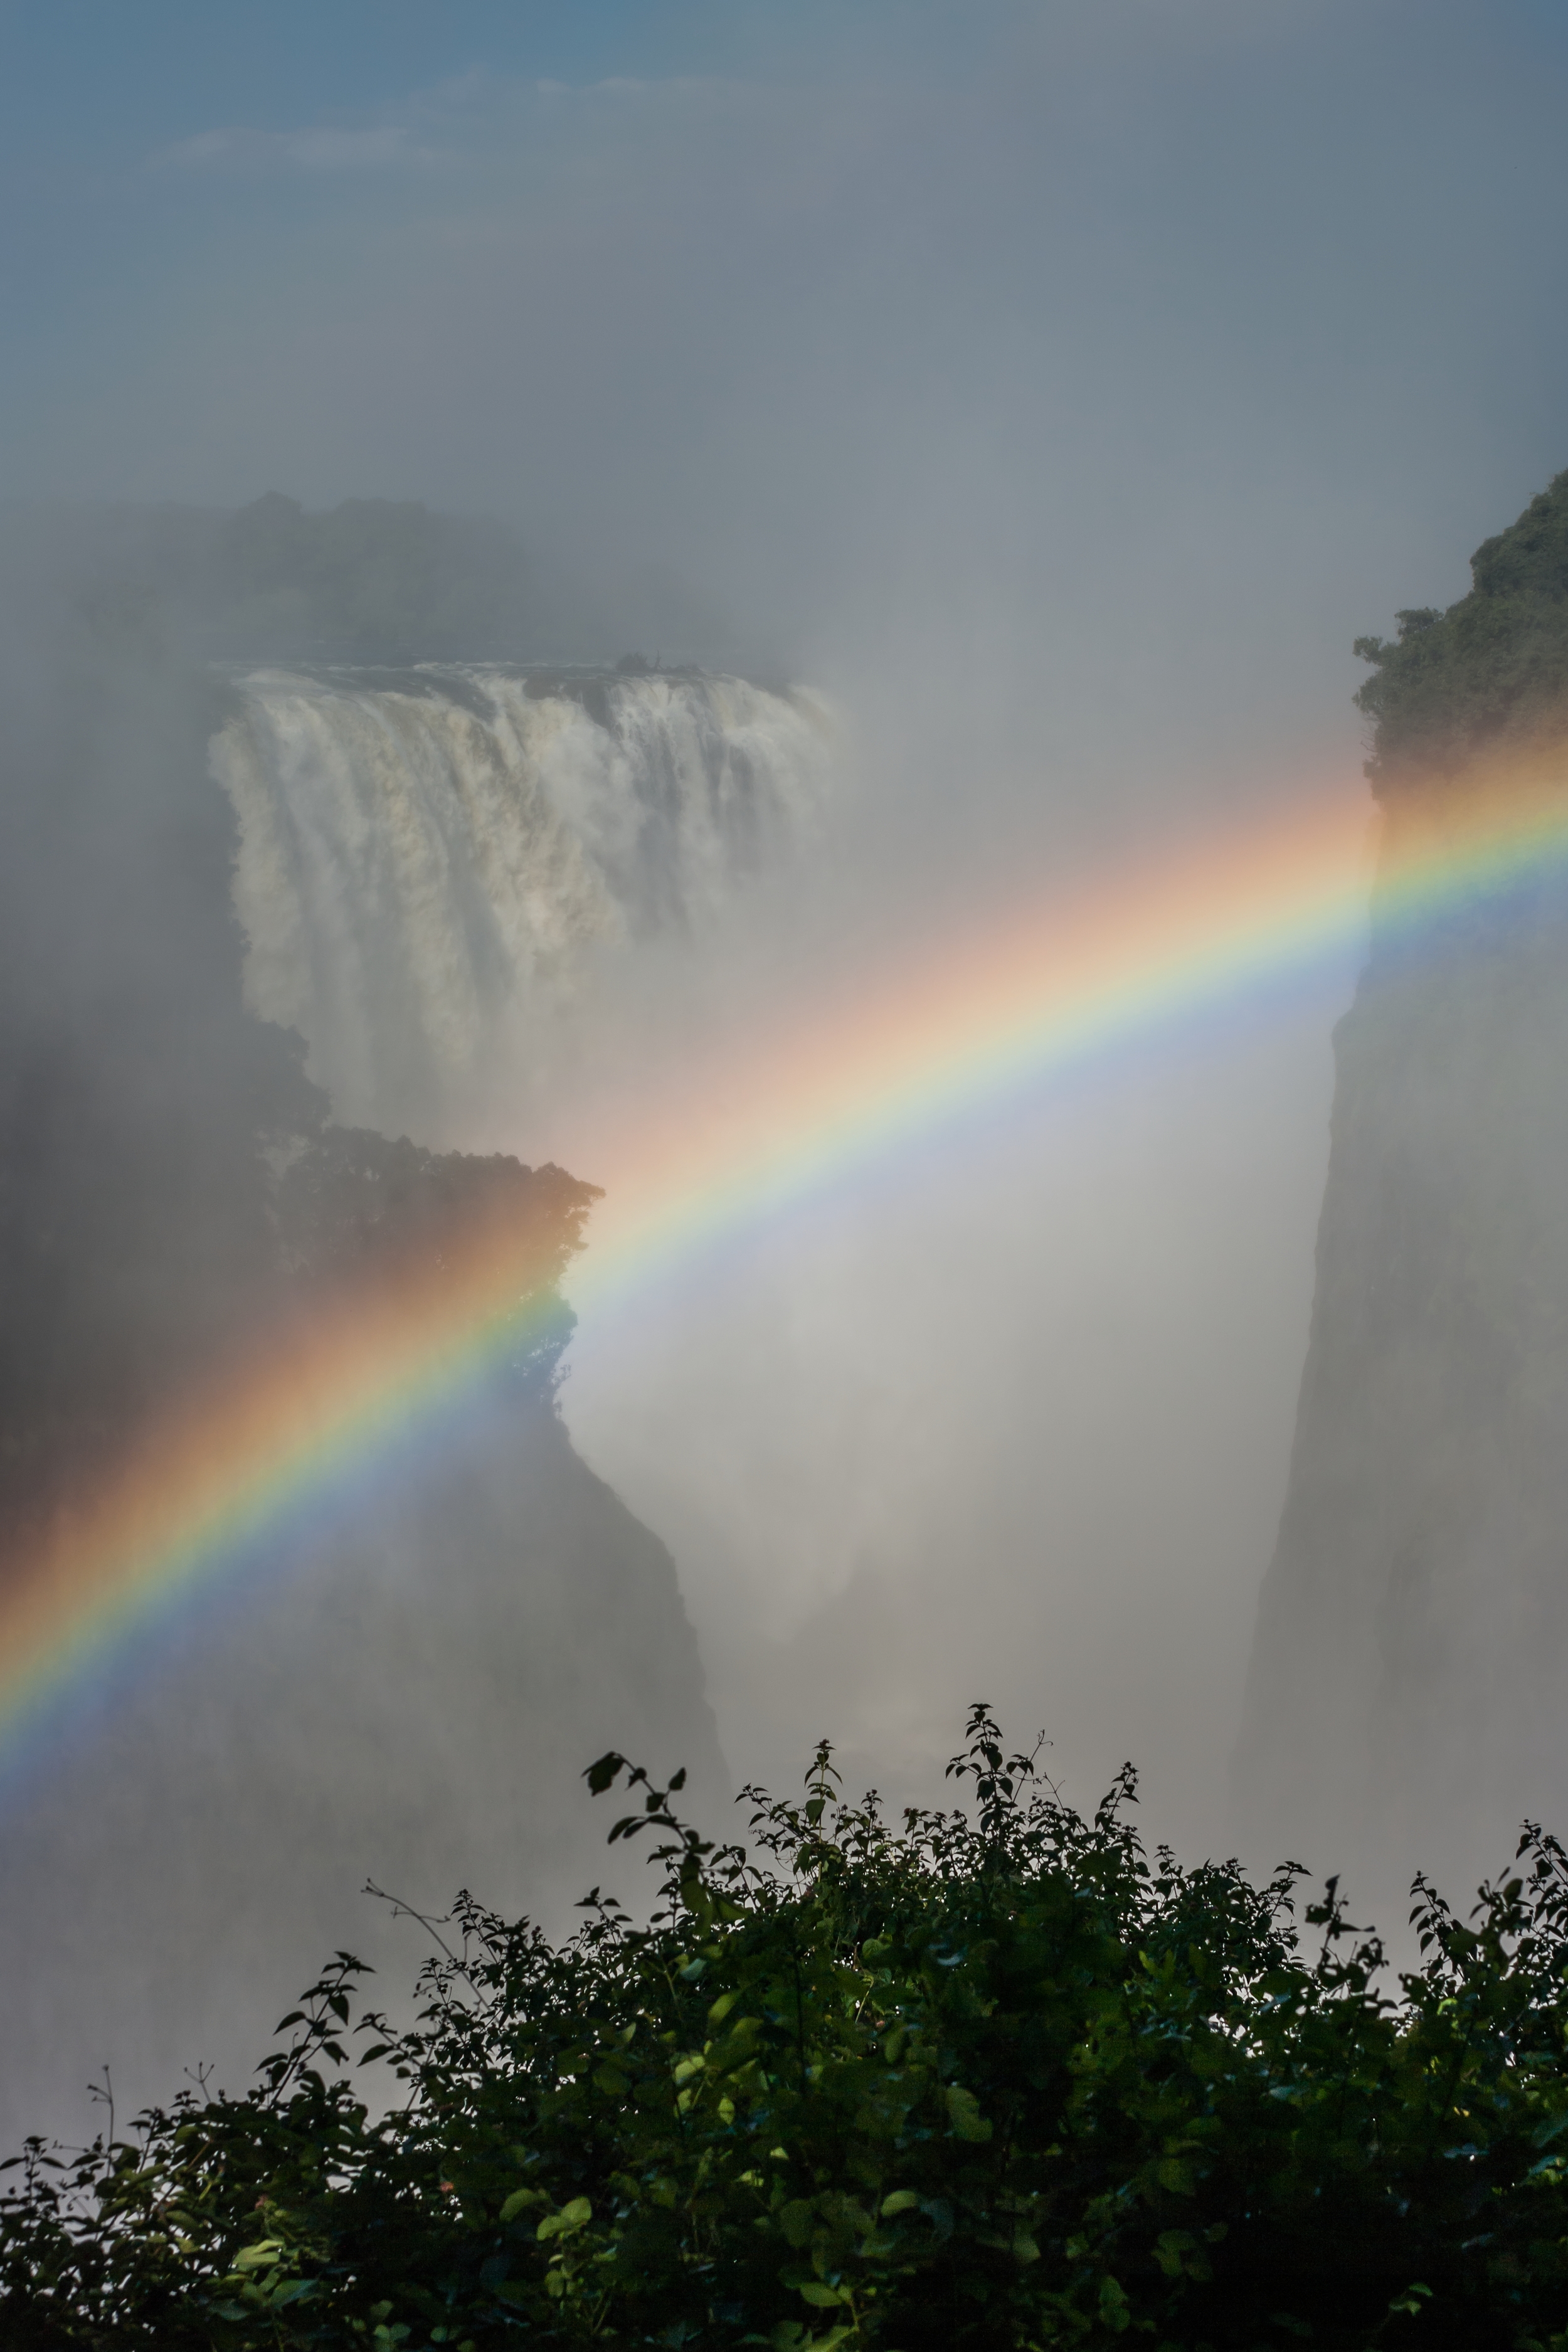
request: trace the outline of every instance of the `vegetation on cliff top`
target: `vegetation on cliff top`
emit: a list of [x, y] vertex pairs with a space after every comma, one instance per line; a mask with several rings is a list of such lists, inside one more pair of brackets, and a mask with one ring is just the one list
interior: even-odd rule
[[[563, 1948], [461, 1899], [413, 2032], [355, 2012], [357, 1964], [342, 1954], [285, 2025], [297, 2034], [246, 2098], [191, 2096], [76, 2159], [34, 2145], [0, 2215], [4, 2341], [12, 2347], [768, 2347], [774, 2352], [994, 2352], [1006, 2346], [1200, 2347], [1568, 2347], [1568, 1854], [1529, 1827], [1517, 1870], [1463, 1922], [1417, 1881], [1421, 1966], [1387, 1994], [1377, 1941], [1349, 1925], [1334, 1887], [1297, 1923], [1295, 1866], [1255, 1887], [1233, 1863], [1185, 1870], [1136, 1834], [1126, 1772], [1090, 1819], [1072, 1810], [977, 1707], [953, 1772], [968, 1803], [888, 1825], [874, 1801], [843, 1803], [825, 1744], [798, 1805], [749, 1792], [761, 1859], [700, 1840], [650, 1783], [612, 1841], [652, 1831], [667, 1874], [662, 1906], [645, 1928], [595, 1892], [584, 1928]], [[355, 2035], [384, 2087], [367, 2103], [352, 2086]], [[612, 1755], [587, 1776], [602, 1790], [628, 1772]]]
[[1397, 790], [1402, 776], [1451, 772], [1494, 748], [1520, 748], [1568, 728], [1568, 475], [1566, 470], [1540, 493], [1510, 528], [1486, 541], [1471, 559], [1473, 588], [1445, 612], [1422, 607], [1398, 613], [1398, 638], [1360, 637], [1353, 650], [1375, 669], [1354, 699], [1375, 724], [1368, 771], [1381, 794]]

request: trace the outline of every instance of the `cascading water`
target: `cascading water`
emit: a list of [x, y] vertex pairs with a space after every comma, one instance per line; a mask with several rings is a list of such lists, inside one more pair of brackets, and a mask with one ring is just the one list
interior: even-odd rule
[[213, 768], [236, 809], [240, 833], [235, 901], [249, 941], [245, 986], [250, 1009], [307, 1038], [311, 1075], [327, 1088], [338, 1118], [388, 1131], [443, 1132], [497, 1062], [527, 1066], [531, 1032], [573, 997], [595, 958], [652, 937], [703, 934], [747, 880], [786, 859], [810, 827], [826, 792], [830, 737], [823, 705], [803, 692], [775, 693], [733, 677], [425, 666], [400, 672], [247, 673], [235, 681], [237, 709], [213, 742]]

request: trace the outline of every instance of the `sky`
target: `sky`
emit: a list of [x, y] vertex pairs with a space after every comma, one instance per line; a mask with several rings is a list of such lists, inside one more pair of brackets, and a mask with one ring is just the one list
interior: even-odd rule
[[1555, 468], [1568, 340], [1561, 250], [1568, 10], [1536, 0], [1094, 0], [1094, 5], [237, 5], [219, 10], [67, 0], [0, 16], [0, 253], [8, 328], [0, 397], [0, 490], [233, 501], [278, 487], [316, 503], [349, 494], [411, 495], [514, 518], [604, 563], [672, 564], [800, 652], [930, 613], [994, 638], [999, 604], [1051, 614], [1137, 644], [1142, 684], [1128, 687], [1106, 645], [1093, 655], [1111, 694], [1164, 698], [1191, 660], [1176, 603], [1233, 641], [1232, 697], [1280, 692], [1285, 636], [1302, 710], [1346, 658], [1348, 587], [1358, 582], [1356, 628], [1462, 590], [1468, 548]]
[[[0, 8], [0, 499], [407, 497], [505, 519], [597, 578], [675, 572], [750, 646], [819, 685], [840, 710], [858, 797], [823, 900], [871, 936], [973, 909], [1003, 876], [1072, 874], [1303, 788], [1362, 793], [1352, 637], [1465, 592], [1468, 552], [1568, 461], [1568, 6], [1563, 0], [908, 0], [521, 5], [16, 0]], [[985, 1624], [1015, 1658], [1056, 1641], [1052, 1706], [1096, 1765], [1136, 1735], [1212, 1814], [1253, 1601], [1277, 1520], [1308, 1311], [1336, 1015], [1350, 971], [1279, 1030], [1166, 1068], [1068, 1126], [1038, 1124], [977, 1176], [926, 1170], [898, 1203], [778, 1244], [643, 1339], [581, 1334], [568, 1412], [584, 1445], [678, 1549], [731, 1739], [766, 1717], [777, 1752], [822, 1727], [801, 1710], [857, 1704], [850, 1662], [876, 1654], [882, 1681], [853, 1736], [913, 1745], [935, 1675], [910, 1663], [912, 1618], [978, 1675]], [[951, 1563], [967, 1547], [999, 1563], [963, 1588]], [[805, 1694], [794, 1714], [763, 1687], [790, 1675]], [[967, 1332], [955, 1375], [931, 1333]]]

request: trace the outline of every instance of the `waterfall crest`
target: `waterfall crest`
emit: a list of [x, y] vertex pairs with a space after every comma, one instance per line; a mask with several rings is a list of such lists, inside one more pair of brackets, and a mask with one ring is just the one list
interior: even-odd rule
[[831, 737], [826, 707], [804, 691], [773, 692], [736, 678], [424, 665], [405, 671], [249, 672], [235, 679], [235, 710], [212, 744], [212, 766], [239, 820], [235, 904], [248, 940], [244, 987], [250, 1010], [306, 1037], [310, 1075], [327, 1088], [338, 1118], [381, 1129], [439, 1131], [485, 1070], [526, 1053], [529, 1025], [571, 1000], [595, 960], [652, 937], [703, 934], [750, 880], [786, 859], [808, 833], [826, 794]]

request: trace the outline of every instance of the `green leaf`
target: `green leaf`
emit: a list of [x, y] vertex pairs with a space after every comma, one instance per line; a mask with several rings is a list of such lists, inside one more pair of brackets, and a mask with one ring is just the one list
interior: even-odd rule
[[797, 2291], [809, 2305], [820, 2308], [837, 2307], [847, 2300], [847, 2296], [839, 2290], [818, 2281], [810, 2281], [800, 2285]]
[[1166, 2231], [1160, 2233], [1154, 2249], [1156, 2259], [1164, 2274], [1174, 2279], [1183, 2273], [1184, 2257], [1195, 2250], [1197, 2242], [1190, 2232], [1178, 2231]]
[[234, 2267], [237, 2272], [247, 2272], [254, 2269], [274, 2265], [280, 2258], [283, 2249], [277, 2241], [263, 2241], [241, 2250], [235, 2257]]
[[918, 2208], [922, 2203], [919, 2192], [906, 2189], [894, 2191], [883, 2200], [879, 2209], [880, 2216], [887, 2218]]
[[810, 2242], [816, 2221], [816, 2210], [810, 2200], [795, 2200], [785, 2204], [778, 2212], [778, 2223], [788, 2243], [796, 2248], [804, 2247]]
[[952, 2085], [945, 2093], [945, 2103], [953, 2131], [960, 2139], [973, 2142], [989, 2141], [993, 2133], [992, 2124], [982, 2116], [977, 2101], [973, 2093], [958, 2085]]
[[1101, 2323], [1111, 2332], [1119, 2334], [1125, 2331], [1131, 2323], [1130, 2305], [1124, 2291], [1114, 2277], [1107, 2276], [1101, 2282], [1099, 2298], [1099, 2313]]
[[535, 2237], [541, 2241], [574, 2232], [586, 2224], [592, 2218], [592, 2204], [586, 2198], [576, 2198], [554, 2213], [545, 2217], [538, 2225]]

